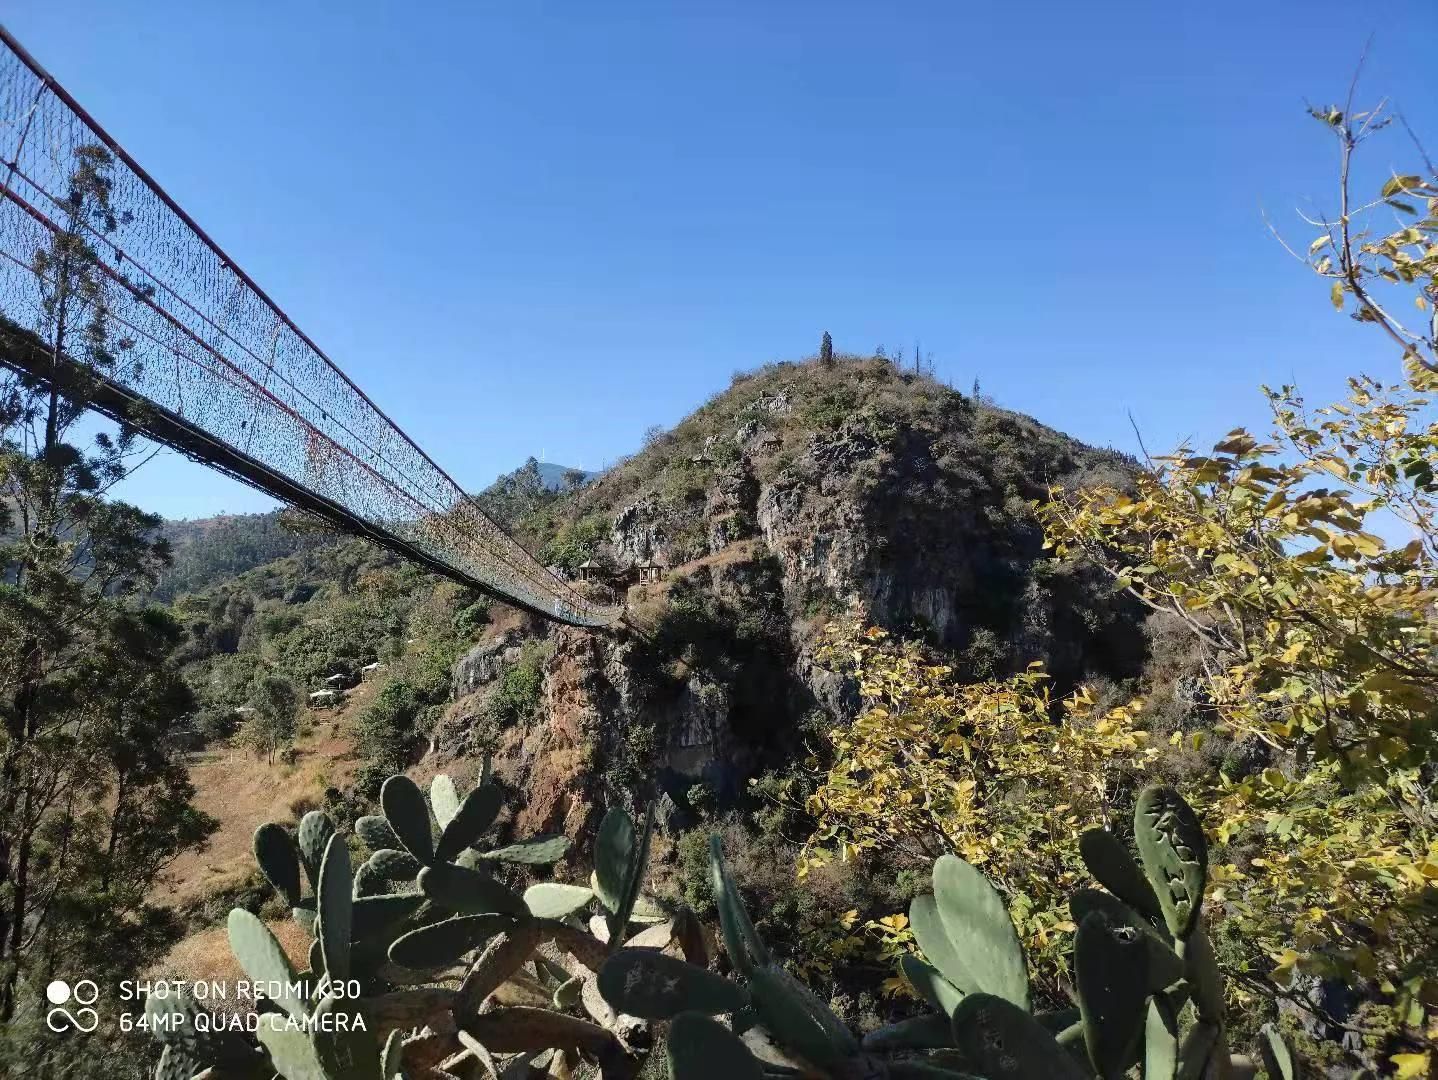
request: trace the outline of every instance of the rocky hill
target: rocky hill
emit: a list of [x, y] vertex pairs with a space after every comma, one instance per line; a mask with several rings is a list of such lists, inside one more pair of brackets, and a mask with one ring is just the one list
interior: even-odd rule
[[[806, 752], [806, 735], [853, 710], [854, 690], [815, 662], [814, 637], [834, 617], [857, 617], [950, 651], [959, 671], [977, 680], [1042, 660], [1061, 688], [1085, 675], [1132, 676], [1144, 653], [1137, 618], [1085, 570], [1044, 559], [1031, 503], [1050, 486], [1122, 478], [1132, 463], [1118, 454], [1088, 447], [1042, 424], [876, 359], [776, 364], [735, 378], [731, 387], [602, 475], [553, 488], [530, 461], [479, 496], [522, 540], [577, 586], [629, 602], [628, 626], [605, 634], [547, 625], [411, 567], [358, 541], [294, 532], [275, 515], [188, 524], [179, 537], [174, 606], [191, 633], [181, 659], [202, 703], [197, 729], [202, 742], [229, 735], [259, 673], [278, 673], [311, 692], [331, 673], [384, 662], [386, 679], [355, 719], [357, 749], [366, 762], [353, 789], [328, 796], [360, 807], [389, 769], [476, 771], [484, 754], [493, 754], [496, 775], [523, 794], [520, 829], [588, 836], [604, 806], [662, 795], [666, 823], [678, 829], [693, 819], [696, 800], [735, 806], [753, 778], [786, 773]], [[658, 564], [658, 581], [634, 584], [636, 564]], [[286, 554], [247, 569], [270, 546]]]
[[[424, 782], [441, 770], [471, 783], [487, 755], [509, 793], [514, 833], [564, 832], [578, 840], [581, 866], [604, 808], [658, 800], [660, 825], [650, 887], [706, 910], [702, 837], [717, 827], [773, 941], [794, 947], [850, 910], [889, 912], [906, 906], [916, 871], [895, 864], [795, 886], [794, 857], [820, 733], [854, 715], [857, 689], [819, 663], [816, 639], [833, 618], [859, 618], [946, 650], [960, 674], [979, 680], [1042, 660], [1061, 691], [1081, 677], [1137, 675], [1145, 650], [1138, 616], [1087, 570], [1045, 558], [1031, 504], [1051, 486], [1124, 478], [1133, 463], [1117, 454], [1087, 447], [1044, 425], [873, 358], [772, 365], [735, 378], [731, 387], [600, 476], [551, 487], [531, 461], [480, 494], [486, 508], [577, 587], [628, 601], [626, 625], [601, 633], [551, 625], [424, 572], [358, 540], [309, 537], [284, 556], [228, 576], [212, 556], [209, 579], [171, 602], [189, 634], [179, 658], [199, 701], [194, 769], [199, 801], [222, 821], [213, 853], [174, 866], [165, 887], [184, 900], [194, 930], [173, 956], [209, 955], [207, 929], [232, 902], [258, 908], [268, 891], [244, 876], [243, 839], [277, 799], [296, 810], [322, 804], [342, 823], [372, 811], [380, 780], [399, 769]], [[304, 693], [325, 686], [329, 674], [364, 670], [368, 678], [336, 711], [305, 712], [294, 748], [237, 787], [237, 728], [259, 682], [278, 674]], [[279, 522], [234, 520], [210, 526], [216, 536], [266, 535]], [[266, 791], [265, 807], [243, 805], [250, 789]], [[636, 582], [640, 563], [659, 579]]]
[[[643, 449], [598, 477], [553, 486], [533, 460], [480, 494], [488, 509], [565, 577], [594, 576], [584, 588], [629, 601], [632, 630], [604, 635], [541, 625], [400, 566], [388, 555], [330, 535], [300, 532], [276, 514], [169, 525], [178, 558], [161, 591], [191, 616], [190, 660], [218, 708], [242, 707], [244, 678], [264, 659], [308, 685], [331, 668], [396, 657], [417, 633], [427, 642], [440, 632], [408, 624], [432, 591], [469, 616], [467, 626], [444, 625], [445, 647], [460, 649], [442, 721], [431, 730], [405, 716], [389, 745], [451, 761], [496, 751], [500, 774], [531, 792], [528, 825], [581, 830], [588, 811], [653, 776], [678, 803], [696, 781], [731, 795], [753, 774], [793, 755], [806, 717], [847, 713], [846, 690], [812, 662], [811, 640], [825, 620], [848, 613], [951, 650], [977, 679], [1042, 660], [1062, 685], [1086, 673], [1131, 674], [1142, 650], [1131, 614], [1115, 608], [1105, 584], [1040, 557], [1041, 536], [1029, 505], [1052, 484], [1079, 484], [1121, 476], [1132, 464], [1116, 453], [1086, 447], [1049, 427], [876, 359], [776, 364], [743, 376], [669, 432], [653, 434]], [[537, 687], [543, 699], [533, 711], [512, 706], [516, 679]], [[625, 574], [640, 562], [660, 564], [662, 581], [629, 586]]]
[[[951, 650], [976, 678], [1043, 660], [1062, 685], [1085, 673], [1132, 674], [1143, 651], [1132, 612], [1115, 607], [1106, 584], [1040, 558], [1041, 537], [1029, 505], [1049, 486], [1115, 478], [1131, 466], [1123, 456], [1085, 446], [1027, 417], [973, 399], [881, 360], [848, 358], [834, 363], [776, 364], [742, 377], [669, 432], [652, 436], [640, 452], [576, 491], [547, 500], [513, 523], [518, 535], [564, 574], [599, 577], [585, 588], [627, 595], [634, 631], [604, 635], [498, 618], [455, 666], [451, 703], [433, 736], [433, 756], [451, 762], [494, 752], [497, 774], [526, 794], [523, 828], [583, 834], [603, 806], [659, 785], [676, 823], [687, 817], [690, 790], [701, 783], [724, 803], [765, 769], [780, 768], [799, 754], [806, 721], [849, 713], [852, 692], [814, 663], [811, 644], [821, 623], [846, 612]], [[513, 722], [505, 710], [506, 675], [523, 662], [535, 668], [542, 700], [527, 721]], [[630, 585], [630, 568], [652, 562], [665, 567], [659, 583]]]

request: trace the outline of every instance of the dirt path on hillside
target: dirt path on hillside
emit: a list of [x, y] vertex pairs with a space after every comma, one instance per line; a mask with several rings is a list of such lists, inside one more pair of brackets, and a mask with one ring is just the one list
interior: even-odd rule
[[310, 728], [296, 743], [297, 756], [294, 764], [270, 763], [241, 748], [220, 747], [193, 755], [189, 774], [196, 788], [194, 805], [220, 822], [205, 851], [184, 853], [167, 868], [153, 888], [150, 899], [176, 907], [241, 882], [254, 868], [251, 845], [254, 831], [266, 821], [294, 824], [303, 813], [320, 805], [326, 786], [343, 786], [359, 769], [353, 734], [353, 717], [374, 693], [375, 684], [360, 684], [351, 691], [341, 709], [308, 714]]

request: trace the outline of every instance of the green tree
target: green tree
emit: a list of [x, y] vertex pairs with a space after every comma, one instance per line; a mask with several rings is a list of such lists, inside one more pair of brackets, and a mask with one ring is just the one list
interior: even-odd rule
[[[1350, 192], [1352, 153], [1384, 123], [1378, 114], [1336, 107], [1312, 112], [1339, 139], [1341, 166], [1338, 207], [1308, 246], [1307, 263], [1328, 282], [1334, 308], [1381, 332], [1402, 354], [1403, 381], [1350, 378], [1346, 400], [1313, 410], [1291, 385], [1266, 392], [1274, 417], [1271, 439], [1236, 429], [1205, 453], [1181, 449], [1159, 460], [1128, 489], [1055, 490], [1040, 514], [1059, 555], [1083, 554], [1109, 571], [1119, 589], [1188, 629], [1202, 655], [1205, 708], [1191, 723], [1253, 748], [1261, 766], [1207, 779], [1217, 835], [1229, 858], [1213, 879], [1222, 909], [1245, 935], [1246, 986], [1266, 995], [1289, 996], [1296, 977], [1341, 977], [1392, 1010], [1379, 1025], [1399, 1028], [1419, 1076], [1437, 1044], [1432, 1023], [1438, 992], [1438, 813], [1432, 797], [1438, 754], [1438, 444], [1438, 325], [1431, 317], [1438, 290], [1438, 174], [1392, 176], [1367, 203]], [[1409, 325], [1397, 313], [1416, 308], [1420, 316]]]
[[825, 364], [832, 364], [834, 360], [833, 344], [831, 334], [826, 330], [822, 336], [819, 357], [821, 362]]
[[193, 701], [171, 658], [183, 632], [170, 616], [138, 604], [169, 557], [156, 517], [105, 497], [143, 449], [130, 423], [102, 431], [83, 443], [76, 429], [99, 377], [123, 361], [134, 343], [111, 333], [114, 290], [136, 289], [105, 268], [95, 246], [125, 221], [112, 204], [111, 158], [102, 147], [80, 148], [54, 231], [32, 259], [39, 317], [29, 329], [7, 320], [0, 324], [0, 345], [19, 371], [0, 382], [0, 727], [0, 1022], [0, 1063], [19, 1062], [34, 1075], [68, 1075], [51, 1056], [62, 1052], [44, 1031], [27, 1040], [23, 1023], [10, 1024], [20, 1003], [32, 1008], [53, 972], [79, 969], [94, 979], [131, 974], [172, 929], [166, 914], [145, 899], [158, 872], [177, 852], [200, 843], [214, 823], [194, 810], [179, 739]]
[[243, 742], [260, 754], [265, 754], [272, 764], [277, 752], [292, 745], [296, 735], [299, 704], [299, 695], [293, 684], [283, 677], [260, 672], [253, 683], [251, 702], [254, 712], [250, 714], [241, 733]]
[[555, 501], [559, 495], [545, 483], [536, 458], [530, 456], [520, 468], [500, 478], [477, 497], [478, 504], [495, 521], [505, 528], [511, 528], [527, 516]]

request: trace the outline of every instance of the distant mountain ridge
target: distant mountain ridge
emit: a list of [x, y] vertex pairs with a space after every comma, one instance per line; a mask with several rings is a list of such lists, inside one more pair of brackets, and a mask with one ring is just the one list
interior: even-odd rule
[[334, 543], [339, 535], [320, 528], [308, 529], [299, 527], [299, 518], [284, 509], [250, 514], [224, 514], [209, 518], [165, 521], [160, 532], [172, 544], [173, 562], [161, 577], [154, 593], [156, 599], [169, 602], [182, 593], [199, 591], [269, 562], [313, 548]]
[[[207, 518], [168, 520], [162, 525], [162, 534], [172, 545], [175, 560], [154, 591], [155, 599], [168, 601], [183, 593], [199, 591], [272, 561], [303, 551], [336, 542], [340, 535], [329, 531], [295, 528], [300, 519], [281, 510], [247, 514], [223, 514]], [[531, 510], [529, 497], [541, 492], [554, 493], [585, 485], [598, 473], [530, 458], [522, 466], [500, 477], [476, 497], [507, 520], [516, 512]]]

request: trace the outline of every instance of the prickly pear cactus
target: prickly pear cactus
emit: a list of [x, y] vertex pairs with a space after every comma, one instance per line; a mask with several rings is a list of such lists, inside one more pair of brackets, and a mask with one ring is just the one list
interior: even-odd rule
[[917, 897], [910, 906], [910, 921], [920, 948], [942, 977], [962, 994], [985, 992], [999, 996], [1026, 1010], [1029, 1004], [1029, 985], [1024, 953], [1002, 898], [977, 869], [954, 855], [944, 855], [935, 864], [933, 871], [934, 893]]
[[[673, 1019], [669, 1057], [671, 1076], [691, 1080], [721, 1076], [762, 1076], [764, 1071], [735, 1033], [748, 1023], [764, 1029], [791, 1065], [835, 1077], [883, 1076], [878, 1063], [821, 999], [777, 964], [755, 928], [728, 869], [716, 837], [710, 848], [710, 875], [727, 953], [742, 983], [726, 980], [697, 964], [659, 954], [644, 954], [622, 950], [609, 957], [600, 970], [598, 984], [602, 996], [617, 1012], [654, 1019]], [[707, 1017], [730, 1014], [732, 1032]], [[693, 1037], [681, 1046], [679, 1036]], [[696, 959], [708, 959], [699, 950]]]
[[[640, 1061], [626, 1039], [642, 1021], [610, 1010], [598, 993], [586, 994], [606, 956], [644, 955], [694, 937], [693, 915], [672, 916], [641, 895], [653, 814], [640, 830], [618, 809], [605, 816], [612, 842], [600, 861], [609, 894], [581, 885], [542, 881], [521, 892], [515, 878], [564, 859], [571, 845], [564, 836], [535, 837], [496, 847], [481, 840], [499, 818], [503, 800], [485, 771], [476, 788], [464, 794], [448, 775], [435, 778], [428, 797], [406, 776], [392, 776], [381, 789], [381, 814], [358, 819], [354, 837], [370, 850], [355, 868], [349, 838], [323, 812], [308, 813], [294, 832], [274, 823], [261, 826], [254, 838], [254, 855], [262, 873], [312, 940], [305, 966], [296, 967], [264, 920], [239, 908], [229, 915], [230, 947], [249, 981], [272, 987], [252, 1035], [227, 1031], [191, 999], [181, 1007], [190, 1022], [165, 1032], [157, 1079], [184, 1080], [198, 1076], [294, 1080], [395, 1080], [406, 1077], [492, 1075], [534, 1059], [564, 1074], [586, 1062], [621, 1080], [636, 1073]], [[648, 948], [624, 949], [641, 910], [659, 920], [641, 935]], [[586, 928], [586, 918], [598, 908], [606, 934], [598, 938]], [[151, 1003], [156, 1010], [176, 1011], [170, 1000]]]
[[1163, 917], [1172, 936], [1178, 940], [1187, 939], [1198, 921], [1207, 875], [1207, 845], [1201, 824], [1193, 810], [1173, 788], [1151, 787], [1142, 791], [1135, 812], [1135, 835], [1144, 869], [1161, 906]]
[[[1126, 1077], [1139, 1067], [1145, 1080], [1253, 1075], [1252, 1063], [1229, 1058], [1223, 1026], [1223, 988], [1200, 917], [1206, 878], [1206, 846], [1197, 816], [1173, 789], [1155, 788], [1141, 793], [1135, 823], [1142, 866], [1111, 833], [1087, 833], [1079, 846], [1086, 863], [1106, 890], [1082, 889], [1074, 894], [1076, 1008], [1032, 1015], [1023, 951], [1002, 897], [971, 865], [946, 855], [933, 866], [933, 892], [913, 901], [909, 920], [924, 958], [905, 956], [901, 970], [935, 1012], [872, 1032], [859, 1043], [821, 999], [781, 969], [759, 937], [727, 868], [717, 839], [711, 841], [710, 872], [725, 950], [737, 978], [732, 983], [699, 966], [660, 954], [618, 953], [600, 968], [598, 989], [615, 1010], [672, 1023], [668, 1065], [673, 1080], [796, 1075], [843, 1080], [974, 1080], [1075, 1080]], [[1270, 1027], [1261, 1050], [1269, 1073], [1290, 1080], [1299, 1074], [1289, 1049]], [[625, 839], [615, 827], [615, 846], [622, 851]]]

